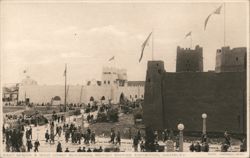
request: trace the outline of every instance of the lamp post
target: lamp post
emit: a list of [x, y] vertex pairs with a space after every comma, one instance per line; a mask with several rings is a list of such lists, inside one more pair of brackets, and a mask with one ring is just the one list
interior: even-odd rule
[[203, 124], [202, 132], [205, 136], [206, 132], [206, 122], [207, 114], [205, 113], [202, 114]]
[[179, 125], [178, 123], [178, 127], [177, 125], [179, 132], [180, 130], [179, 135], [179, 152], [183, 152], [183, 134], [184, 126], [181, 122]]

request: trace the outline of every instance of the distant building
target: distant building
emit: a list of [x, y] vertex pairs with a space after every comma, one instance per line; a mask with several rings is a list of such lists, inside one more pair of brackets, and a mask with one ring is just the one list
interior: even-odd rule
[[195, 48], [195, 49], [186, 48], [186, 49], [178, 47], [177, 48], [177, 55], [176, 68], [176, 72], [203, 72], [203, 49], [198, 44]]
[[[79, 104], [84, 103], [86, 104], [95, 101], [105, 103], [111, 102], [114, 103], [119, 103], [121, 99], [124, 100], [136, 101], [138, 99], [144, 99], [144, 81], [127, 81], [127, 71], [124, 69], [119, 69], [111, 67], [104, 67], [102, 73], [102, 81], [93, 80], [87, 81], [87, 85], [67, 85], [67, 103]], [[36, 103], [40, 104], [53, 103], [53, 105], [64, 104], [64, 85], [40, 85], [35, 81], [29, 77], [24, 79], [20, 85], [19, 90], [19, 96], [18, 100], [21, 101], [27, 100], [31, 103]]]
[[14, 84], [16, 85], [7, 85], [3, 86], [2, 95], [2, 99], [3, 105], [10, 106], [17, 104], [18, 98], [18, 84]]

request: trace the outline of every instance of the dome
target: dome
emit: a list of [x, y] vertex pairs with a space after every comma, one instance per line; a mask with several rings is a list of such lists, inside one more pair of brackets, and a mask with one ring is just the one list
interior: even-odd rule
[[56, 96], [52, 99], [56, 101], [60, 101], [62, 99], [58, 96]]

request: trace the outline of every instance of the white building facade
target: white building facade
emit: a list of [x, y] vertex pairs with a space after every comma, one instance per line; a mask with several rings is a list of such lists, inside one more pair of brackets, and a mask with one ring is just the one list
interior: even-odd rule
[[[120, 98], [125, 99], [132, 101], [136, 101], [138, 99], [144, 99], [144, 81], [127, 81], [127, 71], [124, 69], [119, 69], [111, 67], [104, 67], [102, 73], [102, 81], [95, 81], [97, 80], [88, 81], [86, 85], [67, 85], [67, 103], [78, 104], [83, 104], [81, 103], [88, 104], [92, 100], [99, 102], [106, 103], [110, 102], [115, 104], [120, 102]], [[27, 100], [31, 103], [38, 104], [42, 104], [51, 103], [54, 97], [61, 99], [61, 104], [64, 104], [65, 86], [63, 85], [40, 85], [35, 81], [28, 77], [22, 81], [19, 87], [19, 95], [18, 100], [23, 101]]]

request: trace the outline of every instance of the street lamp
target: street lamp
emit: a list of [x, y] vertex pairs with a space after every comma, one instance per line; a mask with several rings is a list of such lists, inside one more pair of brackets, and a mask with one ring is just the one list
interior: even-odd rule
[[208, 114], [204, 113], [202, 115], [203, 122], [203, 126], [202, 133], [205, 134], [206, 134], [206, 121], [207, 115]]
[[181, 122], [180, 125], [179, 123], [177, 127], [180, 132], [179, 135], [179, 152], [183, 152], [183, 134], [184, 126]]

